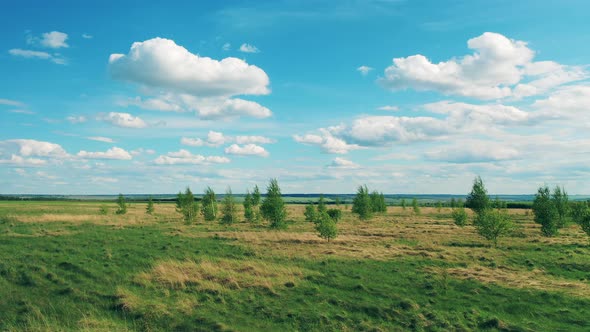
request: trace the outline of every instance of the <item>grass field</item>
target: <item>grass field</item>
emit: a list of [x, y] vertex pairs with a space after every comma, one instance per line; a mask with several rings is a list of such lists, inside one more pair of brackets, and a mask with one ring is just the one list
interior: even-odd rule
[[284, 231], [269, 230], [265, 223], [255, 224], [240, 223], [229, 226], [200, 222], [186, 226], [172, 204], [156, 204], [154, 216], [145, 215], [145, 204], [132, 203], [126, 215], [114, 215], [115, 205], [110, 202], [108, 215], [99, 215], [99, 209], [105, 202], [0, 202], [0, 331], [157, 331], [164, 330], [187, 331], [332, 331], [394, 331], [398, 330], [451, 331], [490, 330], [513, 331], [590, 331], [590, 249], [588, 239], [575, 224], [563, 229], [558, 237], [544, 238], [526, 210], [509, 211], [519, 228], [512, 237], [502, 238], [495, 249], [478, 236], [471, 225], [461, 229], [453, 224], [449, 209], [423, 208], [420, 216], [399, 207], [390, 207], [387, 213], [361, 223], [345, 208], [337, 239], [328, 242], [317, 236], [312, 224], [304, 221], [302, 205], [289, 205], [289, 228]]

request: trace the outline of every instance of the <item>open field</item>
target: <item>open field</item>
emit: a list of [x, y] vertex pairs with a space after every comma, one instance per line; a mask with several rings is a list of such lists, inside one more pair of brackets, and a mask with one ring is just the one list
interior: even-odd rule
[[[66, 330], [109, 331], [148, 331], [171, 330], [185, 331], [320, 330], [356, 331], [361, 330], [384, 331], [406, 330], [445, 331], [451, 330], [552, 331], [590, 331], [590, 248], [588, 238], [575, 224], [562, 229], [558, 237], [544, 238], [527, 210], [511, 210], [510, 215], [519, 227], [511, 237], [501, 238], [497, 249], [478, 236], [472, 226], [461, 228], [453, 224], [449, 209], [422, 208], [422, 214], [415, 217], [410, 208], [389, 207], [387, 213], [362, 223], [342, 206], [343, 218], [338, 224], [339, 237], [329, 242], [318, 237], [312, 224], [304, 221], [304, 205], [288, 205], [289, 229], [282, 231], [269, 230], [265, 223], [249, 224], [244, 222], [226, 226], [215, 223], [184, 224], [172, 204], [156, 204], [154, 216], [145, 215], [145, 203], [132, 203], [126, 215], [115, 215], [115, 203], [81, 202], [0, 202], [0, 314], [0, 330], [59, 331]], [[106, 204], [110, 209], [108, 215], [99, 215], [99, 208]]]

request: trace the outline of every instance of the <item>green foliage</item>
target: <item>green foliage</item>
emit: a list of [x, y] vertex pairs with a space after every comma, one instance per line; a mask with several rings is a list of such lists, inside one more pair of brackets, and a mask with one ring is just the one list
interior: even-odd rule
[[450, 206], [451, 208], [455, 208], [456, 206], [456, 201], [454, 197], [452, 199], [451, 197]]
[[552, 201], [550, 190], [548, 186], [543, 186], [538, 189], [534, 199], [532, 208], [534, 215], [534, 219], [536, 223], [541, 224], [541, 230], [543, 235], [548, 237], [557, 235], [558, 231], [558, 222], [559, 214], [553, 200]]
[[376, 191], [373, 191], [370, 196], [371, 200], [371, 202], [372, 212], [377, 213], [382, 213], [387, 211], [387, 208], [385, 200], [383, 193], [380, 193]]
[[108, 213], [108, 207], [105, 205], [101, 205], [99, 208], [99, 214], [102, 215], [107, 215]]
[[278, 182], [276, 179], [271, 179], [269, 184], [267, 188], [267, 193], [265, 198], [260, 208], [262, 215], [264, 219], [270, 222], [270, 227], [276, 229], [283, 229], [287, 227], [285, 220], [287, 213], [284, 201], [283, 200]]
[[320, 237], [327, 240], [328, 242], [332, 239], [336, 238], [338, 233], [336, 223], [328, 214], [327, 212], [319, 213], [319, 220], [316, 224], [316, 229], [318, 232]]
[[256, 184], [255, 186], [252, 195], [252, 203], [253, 207], [258, 207], [260, 204], [261, 200], [261, 196], [259, 188]]
[[247, 193], [244, 199], [243, 205], [244, 209], [244, 218], [249, 222], [255, 222], [255, 215], [253, 207], [253, 199], [252, 195], [248, 190]]
[[215, 193], [212, 188], [208, 187], [207, 188], [204, 193], [202, 200], [201, 212], [204, 217], [205, 221], [212, 221], [216, 220], [218, 211], [216, 198]]
[[341, 201], [340, 197], [335, 197], [334, 200], [336, 206], [339, 207], [341, 205]]
[[464, 207], [465, 205], [462, 199], [458, 199], [456, 203], [456, 206], [459, 207]]
[[231, 188], [228, 187], [224, 196], [222, 203], [222, 215], [220, 223], [225, 224], [232, 224], [237, 221], [237, 207], [232, 193]]
[[366, 185], [362, 186], [358, 186], [357, 193], [353, 200], [352, 212], [358, 215], [359, 219], [366, 220], [372, 217], [373, 209], [371, 200], [368, 189]]
[[452, 217], [454, 221], [455, 224], [461, 227], [464, 227], [467, 223], [468, 216], [467, 213], [463, 207], [458, 207], [453, 209], [452, 213]]
[[342, 216], [342, 211], [339, 209], [328, 209], [327, 212], [328, 216], [335, 222], [339, 222]]
[[556, 186], [553, 191], [552, 198], [553, 203], [557, 211], [558, 218], [557, 221], [557, 228], [563, 228], [566, 223], [566, 219], [569, 213], [570, 207], [569, 201], [569, 197], [567, 193], [564, 188], [560, 188], [559, 186]]
[[477, 176], [474, 180], [472, 191], [468, 195], [466, 199], [465, 205], [479, 215], [490, 207], [490, 201], [486, 190], [481, 177]]
[[590, 208], [586, 202], [575, 202], [571, 207], [571, 215], [574, 222], [579, 225], [586, 234], [590, 237]]
[[116, 202], [118, 207], [117, 211], [116, 209], [116, 214], [122, 215], [127, 213], [127, 206], [125, 198], [122, 194], [119, 194], [119, 195]]
[[196, 202], [193, 194], [189, 187], [187, 187], [184, 194], [180, 191], [177, 195], [176, 204], [176, 211], [182, 214], [185, 223], [190, 224], [194, 222], [197, 219], [199, 208], [198, 202]]
[[412, 202], [412, 206], [414, 214], [416, 215], [420, 215], [421, 211], [417, 200], [416, 198], [413, 198]]
[[406, 202], [405, 198], [402, 198], [401, 203], [402, 209], [405, 210], [406, 210]]
[[442, 204], [439, 200], [436, 205], [437, 211], [438, 212], [440, 213], [442, 209]]
[[498, 238], [505, 236], [511, 233], [514, 228], [514, 225], [505, 211], [494, 209], [487, 209], [482, 211], [477, 215], [475, 224], [478, 234], [490, 241], [492, 241], [495, 248], [497, 245]]
[[317, 211], [319, 214], [326, 213], [327, 209], [325, 202], [324, 196], [325, 195], [321, 194], [320, 195], [317, 206]]
[[154, 213], [155, 209], [154, 210], [154, 205], [152, 197], [151, 196], [148, 198], [148, 202], [146, 208], [146, 213], [151, 215], [152, 214]]
[[317, 219], [317, 211], [313, 204], [307, 204], [304, 212], [305, 220], [309, 222], [313, 222], [315, 223]]

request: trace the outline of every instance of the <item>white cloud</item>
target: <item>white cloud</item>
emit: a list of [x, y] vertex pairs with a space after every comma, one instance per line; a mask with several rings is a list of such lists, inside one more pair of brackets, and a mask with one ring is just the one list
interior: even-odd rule
[[309, 145], [317, 145], [321, 147], [322, 151], [332, 154], [345, 154], [352, 150], [360, 149], [361, 147], [355, 144], [349, 144], [341, 138], [334, 137], [329, 129], [319, 128], [320, 133], [319, 135], [315, 134], [298, 135], [294, 135], [293, 138], [296, 142]]
[[77, 124], [86, 122], [87, 120], [88, 119], [84, 116], [69, 116], [65, 119], [68, 121], [73, 124]]
[[374, 69], [374, 68], [367, 66], [363, 65], [355, 69], [358, 71], [364, 76], [368, 75], [369, 72]]
[[229, 51], [231, 48], [231, 44], [229, 43], [224, 43], [222, 47], [222, 50], [227, 51]]
[[166, 155], [162, 155], [155, 159], [153, 163], [160, 165], [192, 164], [202, 165], [207, 164], [216, 164], [229, 163], [230, 159], [220, 156], [207, 156], [197, 155], [193, 154], [186, 150], [182, 149], [176, 152], [170, 152]]
[[25, 104], [19, 101], [12, 100], [8, 99], [1, 99], [0, 97], [0, 105], [4, 105], [20, 107], [24, 107], [25, 105]]
[[207, 143], [212, 146], [218, 146], [222, 145], [231, 140], [231, 138], [225, 137], [223, 133], [219, 132], [211, 131], [209, 131], [207, 138]]
[[247, 156], [251, 156], [268, 157], [269, 153], [262, 147], [258, 145], [254, 144], [247, 144], [243, 146], [240, 146], [236, 144], [232, 144], [232, 145], [228, 147], [224, 150], [226, 154], [238, 155]]
[[240, 47], [239, 50], [240, 52], [249, 53], [258, 53], [261, 51], [255, 46], [247, 43], [243, 43]]
[[15, 139], [4, 141], [6, 142], [16, 144], [19, 148], [19, 154], [26, 157], [31, 156], [45, 157], [62, 158], [68, 156], [67, 152], [58, 144], [42, 141], [33, 140], [29, 139]]
[[136, 97], [117, 103], [122, 106], [127, 106], [131, 105], [139, 107], [143, 109], [170, 112], [181, 112], [186, 111], [174, 101], [163, 98], [153, 98], [143, 99], [140, 97]]
[[90, 136], [92, 137], [87, 137], [87, 139], [101, 142], [110, 143], [115, 143], [115, 141], [113, 139], [105, 137], [97, 136]]
[[39, 159], [35, 158], [24, 158], [21, 156], [17, 156], [19, 155], [12, 154], [10, 159], [0, 159], [0, 164], [5, 164], [17, 166], [38, 166], [46, 164], [46, 160]]
[[203, 146], [205, 143], [202, 139], [198, 138], [194, 138], [182, 137], [180, 143], [183, 145], [191, 146], [196, 147]]
[[115, 183], [119, 182], [119, 180], [115, 178], [109, 177], [101, 177], [95, 176], [97, 177], [91, 177], [90, 180], [91, 182], [96, 183], [102, 184], [105, 183]]
[[249, 143], [258, 144], [271, 144], [276, 142], [275, 140], [262, 136], [236, 136], [235, 139], [236, 143], [241, 144], [251, 144]]
[[590, 103], [590, 85], [573, 85], [563, 87], [552, 93], [546, 98], [535, 101], [532, 106], [535, 109], [541, 111], [548, 116], [555, 116], [573, 118], [578, 118], [582, 117], [589, 118], [588, 112]]
[[343, 158], [337, 157], [332, 160], [332, 161], [328, 166], [328, 167], [333, 168], [352, 169], [356, 169], [360, 167], [359, 165], [349, 160]]
[[131, 160], [132, 158], [131, 154], [125, 150], [118, 147], [114, 147], [104, 152], [88, 152], [83, 150], [78, 152], [77, 156], [81, 158], [88, 159], [99, 159], [120, 160]]
[[432, 160], [454, 163], [475, 163], [495, 161], [513, 160], [520, 157], [520, 152], [514, 147], [508, 146], [504, 143], [498, 143], [490, 141], [472, 140], [462, 140], [461, 145], [456, 145], [434, 149], [425, 153], [426, 158]]
[[398, 111], [400, 107], [391, 105], [386, 105], [384, 106], [378, 107], [377, 110], [388, 111]]
[[257, 118], [266, 118], [271, 116], [272, 112], [267, 108], [255, 102], [241, 99], [237, 98], [228, 99], [219, 107], [209, 112], [201, 111], [200, 114], [203, 118], [208, 118], [227, 117], [245, 115]]
[[146, 41], [133, 43], [128, 54], [111, 54], [109, 61], [109, 70], [114, 78], [169, 90], [175, 92], [187, 93], [200, 97], [241, 95], [245, 94], [260, 95], [269, 94], [269, 78], [263, 70], [240, 59], [229, 57], [220, 61], [190, 53], [187, 49], [178, 45], [172, 40], [160, 38], [154, 38]]
[[49, 60], [54, 63], [63, 65], [66, 64], [66, 60], [62, 56], [58, 54], [53, 55], [46, 52], [29, 50], [19, 49], [10, 49], [8, 52], [10, 55], [20, 57], [31, 59], [40, 59]]
[[[486, 32], [480, 36], [468, 40], [467, 44], [470, 49], [475, 50], [473, 54], [437, 63], [433, 63], [424, 56], [419, 54], [403, 58], [393, 58], [393, 65], [385, 69], [384, 77], [378, 80], [384, 87], [395, 90], [411, 88], [418, 90], [432, 90], [451, 95], [457, 95], [482, 99], [498, 99], [512, 96], [519, 97], [528, 96], [545, 91], [550, 87], [584, 78], [586, 74], [578, 67], [568, 67], [553, 63], [544, 63], [532, 62], [535, 52], [528, 48], [526, 42], [509, 39], [502, 35], [497, 33]], [[512, 87], [519, 83], [526, 76], [535, 77], [534, 81], [518, 86], [514, 92]]]
[[83, 35], [82, 33], [82, 38], [87, 39], [92, 39], [93, 37], [92, 35], [84, 33]]
[[40, 42], [40, 44], [45, 47], [52, 48], [66, 48], [70, 46], [66, 42], [69, 36], [65, 33], [56, 31], [51, 31], [53, 32], [43, 33]]
[[114, 125], [119, 127], [130, 128], [144, 128], [148, 125], [140, 118], [132, 115], [128, 113], [110, 112], [107, 114], [99, 117], [102, 121], [108, 122]]
[[34, 174], [38, 177], [46, 179], [57, 179], [58, 177], [54, 175], [51, 175], [46, 172], [42, 171], [38, 171]]
[[10, 110], [7, 112], [19, 114], [25, 114], [30, 115], [37, 114], [34, 112], [29, 110], [19, 109], [12, 109], [14, 110]]

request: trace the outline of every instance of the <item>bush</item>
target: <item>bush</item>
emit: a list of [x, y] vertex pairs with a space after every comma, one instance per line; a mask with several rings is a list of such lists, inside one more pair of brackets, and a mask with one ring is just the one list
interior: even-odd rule
[[420, 215], [421, 211], [416, 198], [413, 198], [412, 203], [412, 207], [415, 214], [416, 215]]
[[477, 215], [475, 224], [478, 234], [490, 241], [492, 241], [495, 248], [497, 245], [498, 238], [510, 234], [514, 227], [506, 212], [493, 209], [487, 209], [482, 211]]
[[255, 220], [255, 214], [253, 209], [252, 196], [248, 190], [243, 203], [244, 211], [244, 218], [249, 222], [254, 222]]
[[127, 205], [124, 196], [121, 194], [119, 194], [119, 195], [116, 202], [117, 202], [118, 208], [116, 212], [116, 214], [123, 215], [121, 214], [126, 214], [127, 210]]
[[463, 207], [458, 207], [460, 208], [454, 208], [452, 212], [452, 217], [454, 221], [454, 222], [457, 226], [464, 227], [467, 223], [468, 216], [467, 213]]
[[304, 214], [305, 218], [306, 221], [311, 222], [316, 222], [317, 218], [316, 208], [312, 205], [311, 204], [306, 206]]
[[533, 208], [534, 218], [535, 222], [541, 224], [541, 230], [543, 235], [548, 237], [556, 235], [558, 232], [558, 222], [559, 214], [554, 202], [551, 197], [550, 189], [546, 186], [543, 186], [539, 188], [534, 200], [532, 210]]
[[325, 239], [329, 242], [332, 239], [336, 238], [337, 234], [337, 229], [336, 222], [327, 214], [329, 213], [324, 212], [319, 215], [318, 221], [316, 225], [316, 229], [318, 232], [320, 237]]
[[340, 221], [342, 215], [342, 211], [339, 209], [329, 209], [328, 208], [327, 213], [332, 220], [337, 223], [338, 222]]
[[108, 213], [108, 207], [105, 205], [101, 205], [99, 209], [99, 214], [102, 215], [107, 215]]
[[146, 213], [151, 215], [152, 214], [154, 213], [154, 206], [152, 197], [150, 196], [148, 200], [147, 206], [146, 209]]

